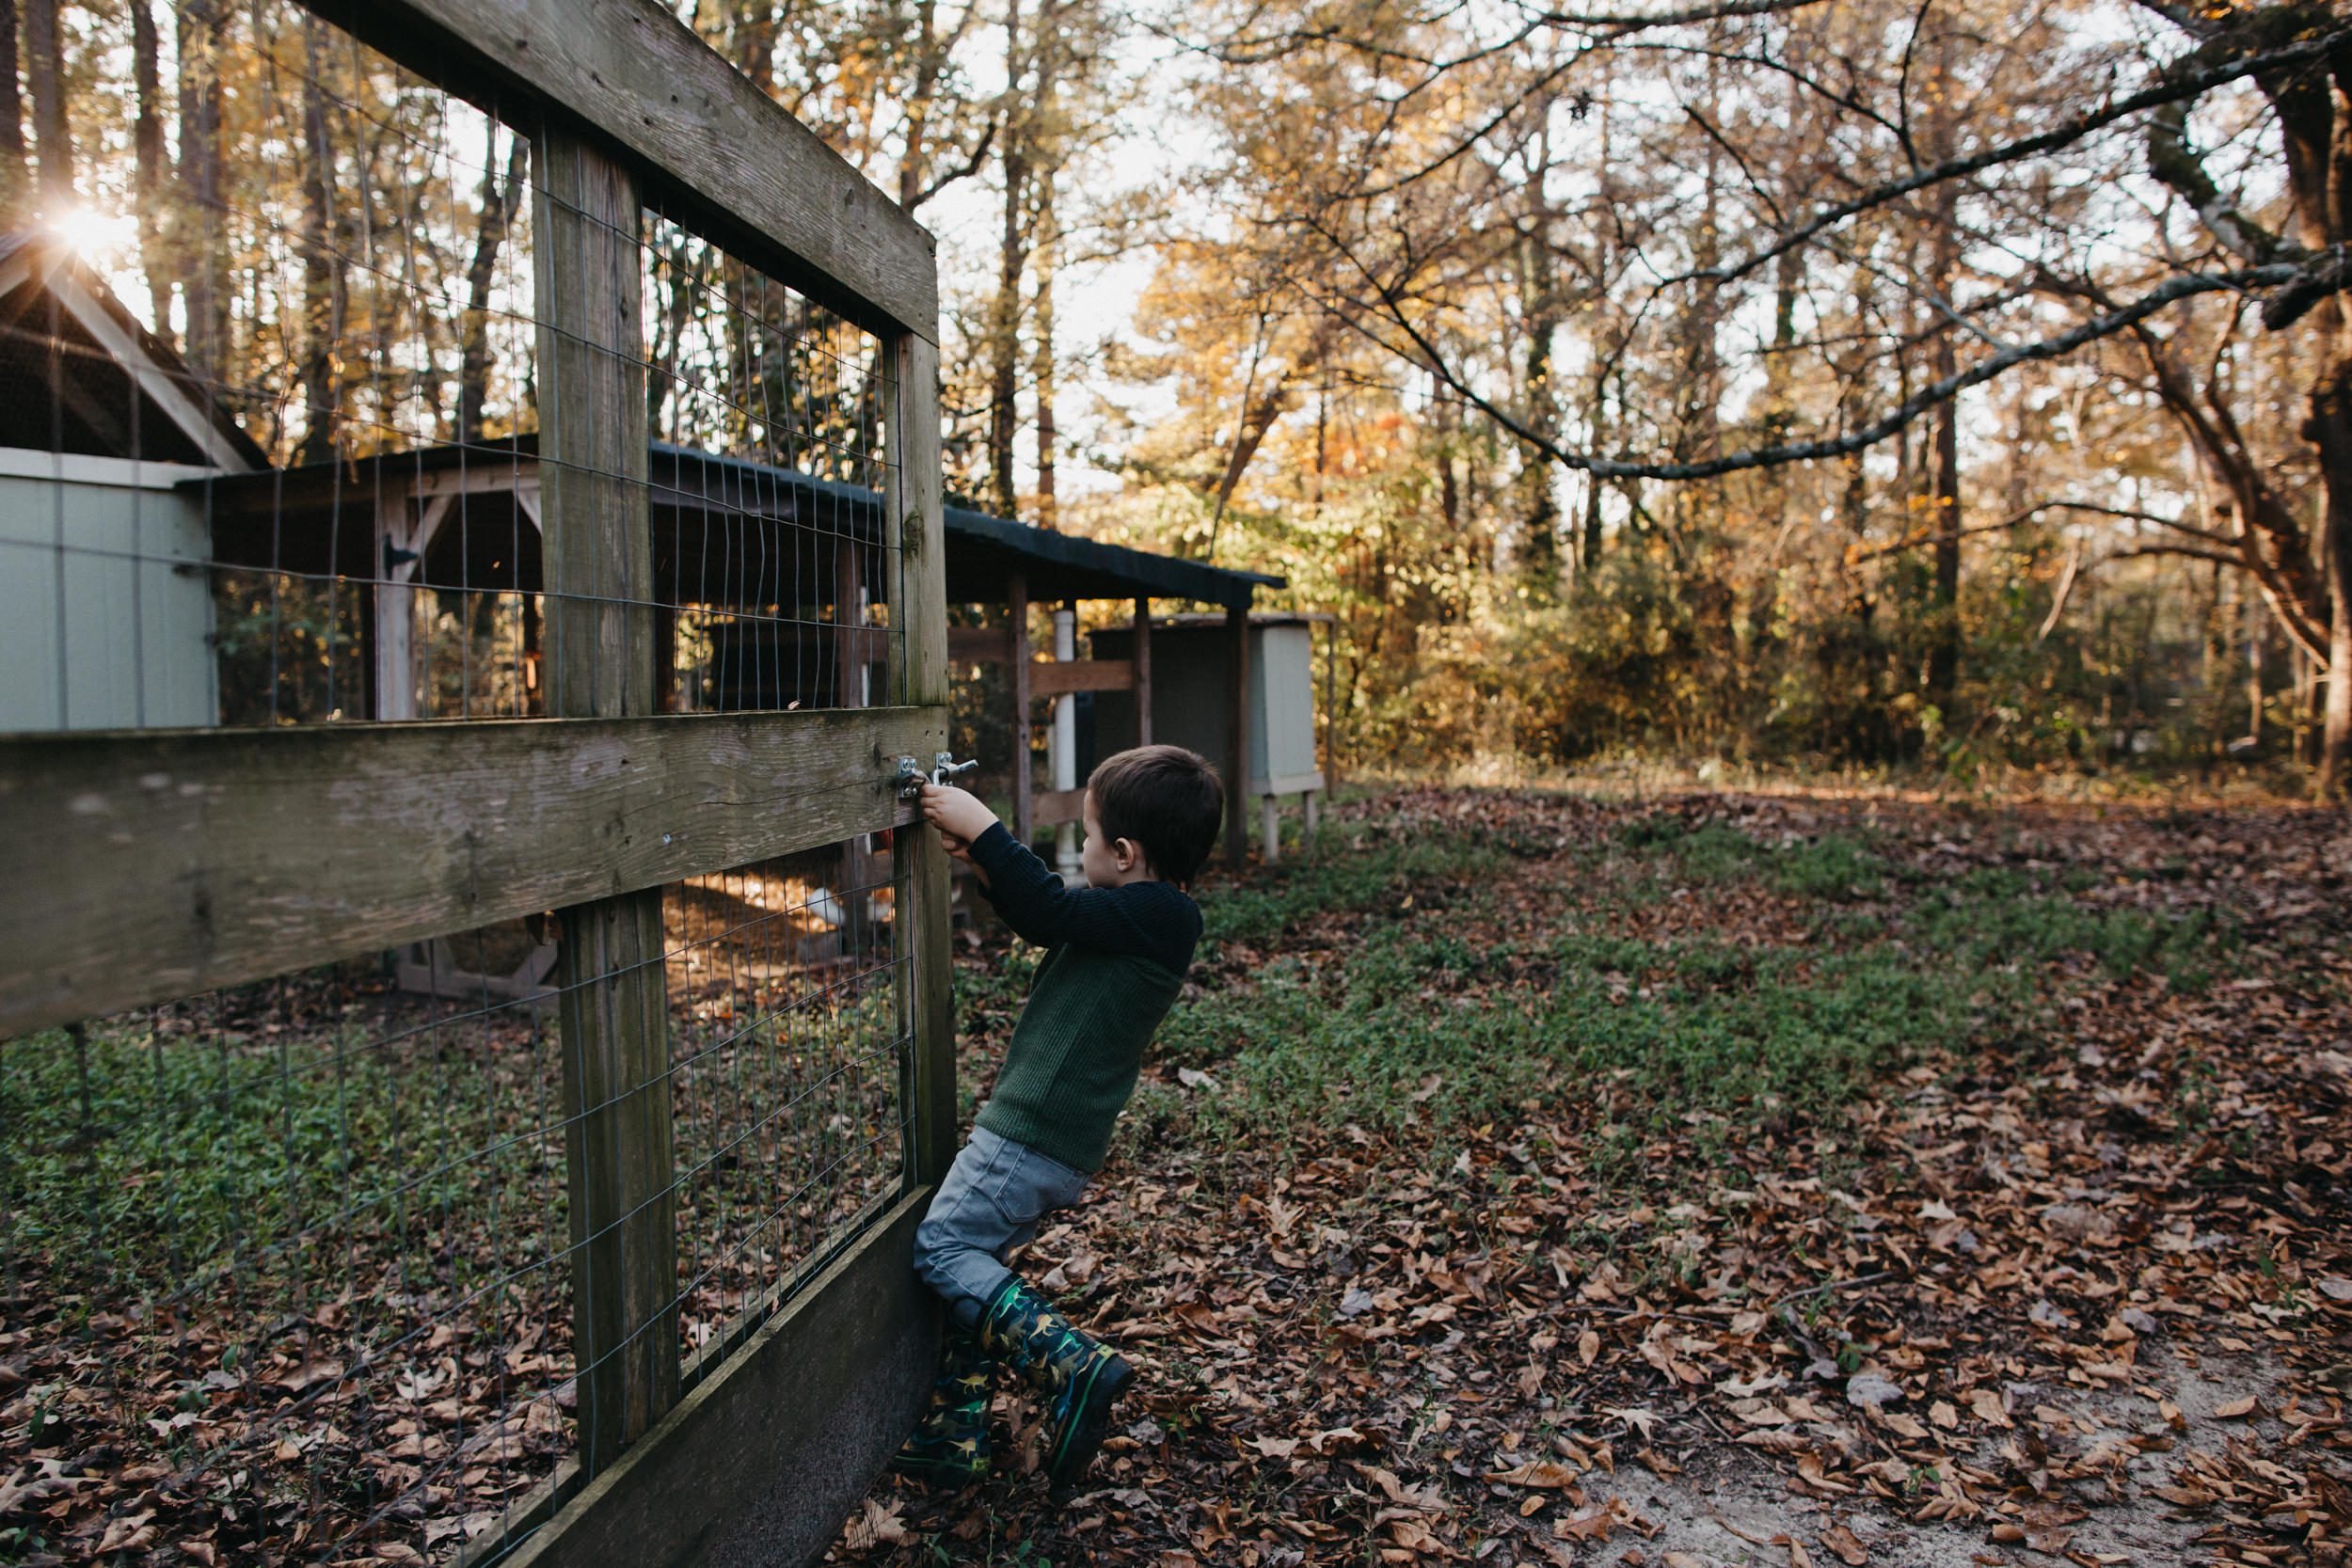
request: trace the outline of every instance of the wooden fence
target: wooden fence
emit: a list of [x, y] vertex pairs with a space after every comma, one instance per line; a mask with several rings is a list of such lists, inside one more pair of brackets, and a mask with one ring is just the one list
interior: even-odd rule
[[[820, 1551], [912, 1421], [929, 1383], [936, 1321], [908, 1269], [912, 1227], [953, 1151], [954, 1090], [945, 862], [934, 834], [896, 832], [868, 906], [888, 911], [886, 1007], [902, 1040], [902, 1166], [896, 1189], [691, 1368], [680, 1355], [679, 1198], [662, 887], [905, 827], [914, 817], [893, 785], [901, 756], [929, 765], [947, 736], [934, 258], [929, 235], [653, 0], [309, 0], [315, 14], [427, 81], [487, 106], [531, 140], [537, 429], [535, 494], [546, 637], [546, 717], [465, 721], [57, 733], [0, 737], [0, 855], [12, 885], [0, 915], [0, 1037], [59, 1050], [57, 1027], [555, 910], [561, 1127], [576, 1437], [568, 1463], [472, 1536], [469, 1556], [538, 1563], [797, 1562]], [[886, 529], [870, 551], [895, 577], [838, 596], [887, 605], [882, 705], [695, 713], [657, 710], [678, 594], [660, 588], [645, 520], [649, 432], [640, 228], [651, 211], [861, 327], [878, 342]], [[373, 560], [359, 572], [389, 604], [407, 595]]]

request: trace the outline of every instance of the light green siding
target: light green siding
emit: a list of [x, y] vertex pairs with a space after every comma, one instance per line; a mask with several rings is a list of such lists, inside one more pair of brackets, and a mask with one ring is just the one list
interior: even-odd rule
[[[103, 461], [67, 457], [56, 467], [94, 477], [38, 477], [0, 473], [0, 732], [104, 728], [206, 726], [217, 721], [206, 522], [201, 503], [149, 483], [134, 484], [132, 465], [120, 464], [120, 482], [107, 482]], [[13, 454], [36, 468], [50, 464], [49, 454]]]

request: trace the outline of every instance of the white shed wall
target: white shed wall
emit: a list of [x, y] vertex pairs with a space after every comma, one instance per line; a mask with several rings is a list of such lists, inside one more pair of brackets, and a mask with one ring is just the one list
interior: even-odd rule
[[217, 721], [207, 518], [200, 503], [174, 493], [169, 484], [201, 470], [38, 452], [0, 451], [0, 733], [103, 728], [208, 726]]

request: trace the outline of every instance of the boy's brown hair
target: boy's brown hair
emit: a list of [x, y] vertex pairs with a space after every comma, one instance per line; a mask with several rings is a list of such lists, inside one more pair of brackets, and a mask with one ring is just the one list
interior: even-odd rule
[[1183, 885], [1191, 881], [1216, 841], [1224, 814], [1225, 790], [1215, 769], [1202, 756], [1180, 746], [1157, 744], [1123, 751], [1102, 760], [1090, 774], [1087, 786], [1104, 839], [1130, 839], [1139, 846], [1152, 871], [1164, 880]]

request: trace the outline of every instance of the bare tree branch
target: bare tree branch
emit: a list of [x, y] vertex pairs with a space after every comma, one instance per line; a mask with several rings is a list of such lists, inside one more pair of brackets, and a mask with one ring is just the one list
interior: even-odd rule
[[1725, 283], [1739, 278], [1846, 220], [1936, 184], [2061, 148], [2140, 112], [2196, 97], [2217, 87], [2263, 71], [2317, 61], [2352, 34], [2339, 30], [2272, 50], [2236, 55], [2197, 71], [2166, 71], [2155, 85], [2095, 109], [2082, 112], [2043, 132], [1994, 146], [1966, 156], [1946, 160], [1820, 210], [1812, 218], [1766, 247], [1733, 261], [1667, 278], [1661, 287], [1685, 282]]
[[[1566, 450], [1470, 385], [1403, 308], [1404, 295], [1383, 284], [1343, 238], [1318, 223], [1317, 230], [1375, 291], [1381, 312], [1411, 341], [1413, 357], [1445, 385], [1534, 451], [1565, 467], [1605, 478], [1699, 480], [1743, 470], [1840, 456], [1865, 450], [1902, 431], [1925, 413], [2021, 364], [2055, 359], [2132, 326], [2178, 301], [2204, 293], [2292, 284], [2306, 276], [2304, 268], [2285, 263], [2222, 274], [2185, 274], [2169, 278], [2128, 304], [2099, 314], [2062, 334], [2005, 349], [1953, 375], [1931, 383], [1879, 420], [1837, 436], [1782, 443], [1687, 462], [1626, 461]], [[1351, 325], [1387, 351], [1398, 352], [1396, 346], [1343, 309]]]

